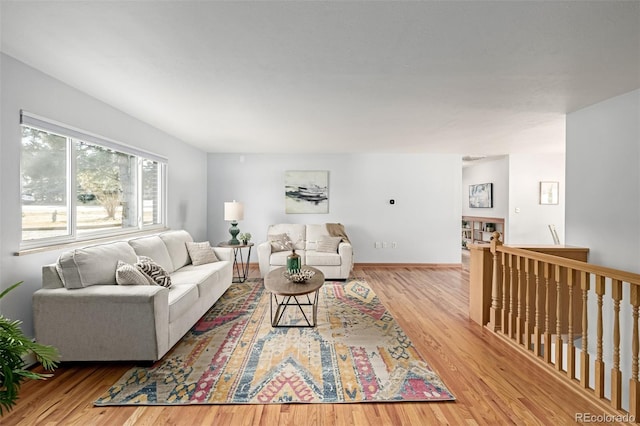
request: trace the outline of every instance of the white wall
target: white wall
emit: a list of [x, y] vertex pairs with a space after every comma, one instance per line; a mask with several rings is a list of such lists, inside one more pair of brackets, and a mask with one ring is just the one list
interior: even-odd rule
[[[589, 262], [640, 274], [640, 90], [636, 90], [567, 115], [566, 176], [566, 244], [589, 247]], [[629, 286], [625, 283], [620, 315], [621, 351], [621, 368], [623, 376], [623, 408], [628, 407], [628, 381], [631, 369], [631, 316]], [[607, 284], [603, 307], [604, 354], [612, 354], [612, 326], [613, 310], [610, 285]], [[589, 301], [588, 309], [589, 323], [594, 324], [597, 317], [596, 297], [592, 286], [588, 295]], [[596, 327], [589, 326], [589, 351], [595, 358], [596, 344]], [[605, 373], [606, 394], [609, 395], [610, 375]], [[610, 369], [613, 361], [605, 356], [606, 370]]]
[[636, 90], [567, 115], [566, 216], [566, 239], [568, 244], [590, 247], [590, 262], [640, 273], [640, 90]]
[[18, 112], [22, 109], [130, 145], [156, 153], [169, 158], [168, 177], [168, 225], [173, 228], [185, 228], [200, 240], [206, 238], [206, 154], [184, 143], [10, 57], [2, 54], [0, 58], [1, 115], [0, 152], [0, 192], [2, 201], [0, 215], [0, 288], [3, 289], [18, 281], [25, 280], [24, 284], [1, 301], [0, 310], [6, 317], [22, 320], [25, 333], [32, 334], [32, 312], [31, 297], [33, 292], [41, 287], [41, 266], [56, 260], [62, 250], [54, 250], [17, 257], [13, 255], [19, 248], [21, 233], [20, 184], [19, 172], [21, 137]]
[[[565, 158], [564, 154], [515, 154], [482, 160], [463, 167], [462, 213], [466, 216], [505, 218], [505, 244], [554, 244], [548, 228], [548, 224], [555, 224], [562, 243], [564, 239], [564, 207], [565, 203], [564, 188]], [[468, 185], [493, 182], [494, 207], [490, 209], [482, 208], [470, 208], [468, 201]], [[560, 199], [558, 205], [539, 205], [539, 187], [540, 181], [559, 181]], [[515, 212], [519, 207], [519, 213]]]
[[[548, 225], [552, 223], [556, 227], [561, 243], [564, 243], [565, 187], [565, 155], [560, 153], [556, 154], [510, 154], [509, 159], [509, 202], [508, 215], [509, 219], [508, 238], [510, 244], [554, 244]], [[559, 182], [559, 201], [557, 205], [541, 205], [539, 201], [540, 181], [554, 181]], [[515, 213], [517, 208], [520, 213]]]
[[[276, 223], [314, 223], [337, 222], [343, 223], [354, 246], [354, 254], [356, 263], [431, 263], [460, 264], [460, 226], [461, 158], [457, 155], [400, 154], [268, 155], [208, 154], [209, 240], [218, 242], [228, 239], [229, 224], [223, 221], [223, 203], [234, 199], [245, 203], [245, 220], [239, 223], [240, 230], [251, 232], [255, 242], [265, 241], [268, 225]], [[285, 170], [329, 170], [329, 214], [284, 214], [284, 174]], [[389, 242], [389, 249], [374, 249], [375, 241]], [[397, 242], [397, 249], [391, 249], [391, 242]], [[395, 205], [389, 205], [389, 199], [395, 199]]]
[[[463, 168], [462, 173], [462, 190], [461, 195], [462, 215], [467, 216], [501, 218], [505, 218], [505, 242], [508, 243], [511, 239], [508, 227], [509, 191], [509, 160], [507, 156], [499, 157], [481, 160]], [[469, 207], [469, 185], [491, 183], [493, 184], [493, 208], [473, 208]]]

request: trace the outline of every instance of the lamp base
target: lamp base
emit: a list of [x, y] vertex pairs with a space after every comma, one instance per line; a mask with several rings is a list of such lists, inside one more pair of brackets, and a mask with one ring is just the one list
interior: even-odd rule
[[240, 241], [237, 239], [237, 235], [238, 235], [240, 231], [238, 227], [237, 228], [238, 222], [236, 221], [232, 221], [231, 224], [231, 228], [230, 226], [229, 232], [232, 238], [228, 242], [229, 245], [240, 245]]

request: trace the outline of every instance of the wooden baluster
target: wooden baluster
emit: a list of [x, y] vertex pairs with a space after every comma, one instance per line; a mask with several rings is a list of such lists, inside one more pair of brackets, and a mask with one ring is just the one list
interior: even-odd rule
[[527, 259], [526, 258], [525, 265], [525, 325], [524, 323], [525, 335], [524, 344], [527, 350], [531, 350], [531, 337], [533, 326], [532, 317], [531, 319], [532, 311], [530, 308], [531, 299], [530, 295], [531, 289], [530, 274], [532, 273], [531, 269], [531, 260]]
[[618, 280], [612, 279], [612, 293], [614, 313], [613, 346], [613, 365], [611, 371], [611, 405], [617, 410], [621, 409], [622, 397], [622, 390], [621, 386], [622, 378], [620, 367], [620, 322], [619, 318], [620, 314], [620, 302], [622, 299], [622, 281]]
[[590, 274], [586, 272], [580, 271], [580, 283], [582, 295], [582, 331], [581, 354], [581, 365], [580, 384], [585, 389], [589, 387], [589, 376], [590, 370], [589, 366], [590, 362], [588, 350], [588, 311], [587, 307], [588, 301], [588, 292], [590, 288]]
[[533, 263], [535, 278], [535, 291], [536, 295], [535, 300], [535, 312], [534, 319], [535, 317], [534, 334], [534, 351], [536, 356], [539, 357], [541, 354], [541, 340], [542, 336], [541, 323], [541, 316], [542, 312], [541, 303], [541, 298], [540, 291], [541, 293], [540, 274], [540, 262], [534, 259]]
[[543, 263], [543, 267], [545, 283], [545, 314], [544, 335], [543, 333], [544, 341], [544, 360], [547, 364], [551, 362], [551, 345], [550, 322], [550, 265], [547, 263]]
[[490, 314], [488, 328], [495, 332], [501, 329], [502, 306], [501, 303], [501, 292], [502, 286], [500, 268], [499, 256], [497, 250], [498, 246], [502, 245], [498, 238], [495, 238], [495, 232], [494, 237], [491, 241], [491, 251], [493, 258], [492, 285], [492, 301], [490, 309]]
[[509, 312], [509, 322], [508, 335], [510, 338], [514, 338], [515, 326], [515, 318], [516, 314], [514, 306], [514, 303], [516, 296], [515, 292], [517, 288], [517, 281], [514, 277], [516, 259], [516, 256], [511, 255], [513, 256], [509, 256], [509, 277], [510, 289]]
[[631, 377], [629, 381], [629, 410], [630, 415], [634, 416], [636, 420], [639, 419], [640, 413], [640, 392], [639, 369], [639, 350], [640, 346], [639, 341], [639, 331], [638, 327], [640, 298], [640, 285], [634, 283], [630, 283], [630, 302], [632, 306], [632, 318], [633, 322], [632, 335], [632, 370]]
[[523, 286], [522, 284], [523, 264], [527, 260], [521, 257], [517, 257], [517, 264], [516, 262], [517, 270], [517, 304], [516, 327], [516, 340], [518, 344], [522, 344], [523, 340], [523, 312], [522, 307], [523, 299], [522, 290]]
[[510, 259], [510, 255], [502, 252], [503, 278], [503, 284], [502, 293], [503, 297], [502, 304], [503, 307], [502, 312], [502, 330], [503, 334], [508, 334], [510, 326], [509, 325], [509, 304], [508, 306], [509, 288], [510, 283], [509, 280], [509, 273], [508, 271], [509, 267], [508, 263]]
[[605, 293], [605, 277], [596, 274], [597, 315], [597, 351], [595, 365], [595, 395], [599, 398], [604, 398], [604, 373], [603, 350], [603, 314], [602, 310], [603, 302], [603, 296]]
[[562, 371], [563, 357], [563, 346], [561, 322], [562, 316], [561, 280], [561, 273], [564, 268], [557, 265], [556, 264], [555, 269], [554, 279], [556, 283], [556, 324], [555, 355], [555, 366], [558, 371]]
[[567, 374], [569, 379], [575, 379], [575, 350], [574, 343], [573, 320], [574, 287], [575, 281], [574, 282], [575, 271], [569, 268], [567, 271], [568, 301], [568, 326], [567, 367]]

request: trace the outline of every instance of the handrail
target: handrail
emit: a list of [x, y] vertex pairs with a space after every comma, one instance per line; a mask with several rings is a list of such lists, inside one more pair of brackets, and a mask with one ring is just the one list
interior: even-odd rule
[[[577, 383], [591, 395], [608, 402], [614, 410], [626, 412], [632, 422], [640, 419], [640, 385], [639, 376], [640, 328], [638, 324], [640, 307], [640, 274], [615, 269], [516, 247], [505, 246], [500, 240], [500, 233], [494, 232], [491, 243], [492, 266], [491, 299], [488, 328], [516, 344], [521, 350], [529, 353], [548, 366], [561, 373], [572, 383]], [[589, 300], [595, 298], [596, 312], [592, 318], [589, 314]], [[605, 369], [610, 366], [610, 390], [605, 387]], [[628, 386], [623, 386], [623, 376], [628, 379]], [[632, 327], [621, 327], [621, 323], [626, 325], [630, 320]], [[631, 313], [627, 315], [625, 305], [629, 305]], [[592, 376], [594, 387], [589, 384]], [[629, 401], [625, 408], [623, 401]], [[604, 324], [612, 325], [605, 329]]]
[[577, 269], [592, 274], [605, 276], [640, 286], [640, 274], [624, 271], [571, 259], [540, 253], [530, 250], [508, 246], [500, 244], [497, 250], [504, 253], [512, 254], [543, 262], [556, 264], [559, 266], [573, 269]]

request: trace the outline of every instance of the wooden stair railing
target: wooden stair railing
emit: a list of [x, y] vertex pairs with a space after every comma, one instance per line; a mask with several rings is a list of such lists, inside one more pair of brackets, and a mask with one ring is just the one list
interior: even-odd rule
[[[628, 413], [632, 421], [638, 421], [640, 415], [639, 338], [640, 275], [522, 248], [503, 246], [498, 234], [494, 236], [490, 246], [491, 266], [491, 294], [488, 318], [477, 309], [474, 320], [479, 321], [489, 329], [507, 339], [598, 399], [605, 401], [615, 410]], [[471, 264], [472, 288], [474, 284], [473, 274], [479, 270], [472, 250]], [[623, 407], [623, 376], [628, 379], [628, 389], [624, 389], [629, 406]], [[484, 291], [471, 288], [470, 304], [480, 303], [473, 294]], [[605, 381], [608, 367], [610, 376], [610, 391], [607, 399]], [[488, 275], [485, 269], [475, 280], [487, 279]], [[595, 310], [590, 316], [590, 305]]]

